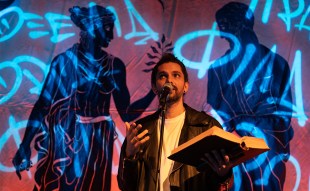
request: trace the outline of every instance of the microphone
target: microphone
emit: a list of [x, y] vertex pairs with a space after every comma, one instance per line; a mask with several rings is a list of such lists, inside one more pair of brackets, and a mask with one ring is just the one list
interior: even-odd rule
[[164, 106], [165, 105], [167, 100], [168, 100], [169, 96], [168, 96], [173, 89], [173, 87], [171, 83], [165, 83], [161, 91], [160, 92], [160, 96], [159, 101], [161, 106]]

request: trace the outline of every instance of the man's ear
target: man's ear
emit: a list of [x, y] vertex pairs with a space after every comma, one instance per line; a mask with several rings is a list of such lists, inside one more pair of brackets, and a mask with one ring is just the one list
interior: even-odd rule
[[185, 82], [184, 87], [184, 94], [187, 93], [187, 92], [189, 88], [189, 82]]

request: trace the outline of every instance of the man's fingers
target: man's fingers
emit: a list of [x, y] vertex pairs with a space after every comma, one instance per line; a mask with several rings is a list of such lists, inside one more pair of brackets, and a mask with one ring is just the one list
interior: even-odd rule
[[144, 131], [136, 136], [133, 136], [132, 140], [131, 138], [131, 143], [135, 143], [140, 142], [145, 138], [148, 132], [148, 130], [144, 130]]
[[133, 132], [136, 136], [137, 134], [140, 130], [142, 127], [141, 123], [140, 125], [139, 123], [138, 126], [137, 124], [133, 130]]
[[132, 134], [136, 135], [141, 128], [142, 128], [141, 124], [136, 125], [136, 123], [132, 123], [130, 124], [127, 122], [125, 122], [126, 130], [126, 134], [128, 135]]
[[221, 150], [222, 158], [223, 158], [226, 165], [229, 166], [230, 165], [230, 161], [229, 157], [226, 153], [224, 149]]
[[141, 124], [132, 123], [130, 124], [127, 122], [125, 122], [126, 130], [126, 137], [127, 141], [126, 154], [128, 156], [132, 156], [136, 154], [139, 150], [140, 146], [146, 142], [149, 138], [150, 137], [146, 136], [148, 132], [148, 130], [144, 130], [142, 133], [138, 134], [139, 131], [141, 130], [142, 126]]
[[135, 147], [138, 148], [143, 144], [149, 140], [149, 136], [144, 136], [146, 137], [142, 137], [144, 138], [140, 140], [135, 143]]
[[126, 132], [127, 135], [130, 129], [130, 124], [127, 122], [125, 122]]
[[213, 158], [209, 153], [206, 153], [205, 155], [206, 159], [205, 157], [207, 163], [209, 164], [211, 168], [216, 169], [216, 164], [214, 163], [216, 163]]
[[131, 138], [131, 143], [133, 143], [136, 148], [140, 146], [140, 145], [145, 143], [145, 142], [149, 140], [149, 136], [147, 136], [148, 130], [144, 130], [143, 132], [136, 136], [133, 136], [132, 140]]
[[125, 122], [126, 129], [126, 133], [130, 133], [128, 134], [132, 133], [136, 126], [136, 124], [135, 123], [131, 123], [131, 124], [127, 122]]
[[133, 137], [130, 142], [135, 145], [138, 141], [139, 143], [139, 141], [138, 137], [134, 136]]
[[131, 123], [130, 125], [130, 129], [129, 129], [131, 132], [135, 129], [136, 125], [135, 123]]
[[129, 124], [128, 122], [125, 122], [126, 130], [126, 136], [128, 140], [132, 140], [132, 139], [136, 134], [134, 130], [136, 126], [136, 124], [134, 123]]
[[142, 144], [143, 144], [149, 140], [150, 139], [149, 136], [147, 136], [143, 138], [140, 142]]
[[212, 153], [215, 158], [215, 161], [216, 165], [220, 166], [224, 164], [222, 157], [221, 155], [220, 157], [220, 153], [216, 150], [213, 150]]
[[145, 130], [137, 136], [140, 141], [148, 132], [147, 128], [146, 130]]

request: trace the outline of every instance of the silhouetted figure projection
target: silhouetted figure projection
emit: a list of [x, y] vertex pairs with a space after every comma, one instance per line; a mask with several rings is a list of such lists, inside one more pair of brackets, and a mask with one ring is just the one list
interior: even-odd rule
[[[230, 132], [235, 131], [241, 136], [252, 136], [264, 138], [271, 149], [272, 150], [246, 162], [234, 168], [235, 177], [234, 190], [283, 190], [286, 172], [285, 165], [290, 155], [289, 143], [293, 136], [293, 130], [290, 123], [292, 113], [291, 106], [292, 101], [289, 83], [290, 69], [288, 63], [279, 55], [259, 43], [257, 38], [253, 30], [254, 22], [254, 17], [252, 12], [246, 4], [232, 2], [225, 5], [216, 12], [216, 21], [221, 32], [221, 36], [229, 42], [230, 48], [223, 57], [217, 60], [210, 68], [208, 74], [208, 92], [207, 101], [217, 112], [224, 121], [223, 125]], [[241, 44], [238, 50], [238, 45], [227, 33], [234, 35]], [[236, 49], [238, 51], [235, 57], [231, 56]], [[228, 56], [228, 60], [223, 59], [224, 56]]]
[[115, 137], [115, 126], [109, 112], [112, 95], [118, 112], [124, 121], [130, 120], [126, 114], [130, 101], [130, 97], [126, 82], [126, 69], [124, 64], [120, 59], [109, 54], [102, 49], [108, 47], [110, 42], [113, 38], [113, 32], [115, 17], [110, 10], [97, 5], [87, 8], [74, 7], [69, 9], [73, 23], [80, 28], [80, 41], [64, 52], [56, 56], [53, 60], [39, 99], [35, 104], [30, 117], [23, 140], [13, 160], [18, 176], [20, 171], [28, 167], [31, 154], [30, 144], [34, 137], [38, 135], [35, 141], [35, 147], [38, 151], [39, 156], [35, 178], [36, 184], [34, 190], [61, 190], [65, 191], [76, 190], [110, 190], [111, 184], [111, 173], [113, 144]]

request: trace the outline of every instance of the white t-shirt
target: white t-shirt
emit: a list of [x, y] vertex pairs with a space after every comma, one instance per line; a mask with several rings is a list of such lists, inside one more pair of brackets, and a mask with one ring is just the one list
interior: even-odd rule
[[[160, 175], [160, 190], [163, 191], [170, 191], [169, 175], [171, 172], [173, 165], [173, 161], [167, 158], [171, 153], [172, 150], [178, 146], [179, 138], [180, 138], [181, 130], [183, 126], [185, 118], [185, 110], [183, 113], [176, 117], [175, 118], [165, 119], [164, 132], [161, 160]], [[158, 123], [158, 142], [160, 138], [161, 117], [160, 116]]]

